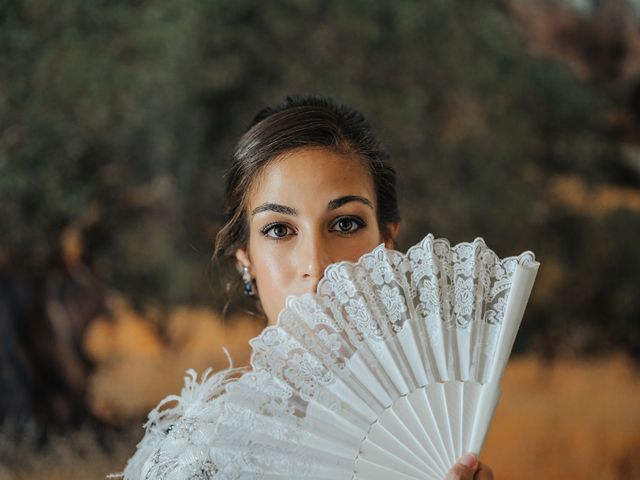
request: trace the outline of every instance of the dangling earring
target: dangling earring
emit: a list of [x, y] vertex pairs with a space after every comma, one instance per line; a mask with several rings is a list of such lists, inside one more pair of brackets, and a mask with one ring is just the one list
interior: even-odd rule
[[244, 294], [248, 296], [253, 296], [255, 293], [249, 269], [246, 265], [242, 265], [242, 276], [244, 287]]

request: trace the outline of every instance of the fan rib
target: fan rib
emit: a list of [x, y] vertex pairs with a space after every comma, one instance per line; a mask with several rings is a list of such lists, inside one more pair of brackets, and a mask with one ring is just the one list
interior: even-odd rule
[[424, 473], [422, 473], [418, 476], [410, 475], [405, 474], [399, 471], [369, 460], [363, 460], [358, 463], [358, 468], [354, 473], [353, 480], [388, 480], [392, 479], [397, 480], [424, 480]]
[[373, 425], [367, 436], [368, 443], [371, 443], [388, 450], [404, 460], [413, 464], [418, 463], [422, 468], [431, 469], [431, 466], [414, 452], [422, 449], [422, 448], [406, 426], [402, 422], [394, 412], [395, 405], [381, 416], [380, 421]]
[[[394, 409], [392, 410], [392, 414], [396, 419], [396, 421], [401, 423], [406, 432], [409, 436], [410, 442], [405, 442], [406, 445], [412, 447], [411, 452], [419, 461], [425, 470], [426, 469], [432, 471], [438, 471], [438, 466], [437, 464], [425, 449], [414, 434], [410, 423], [406, 423], [403, 418], [404, 415], [403, 408], [407, 406], [407, 397], [403, 397], [404, 402], [399, 402], [394, 405]], [[422, 456], [418, 456], [418, 452], [422, 454]]]
[[[421, 462], [422, 469], [417, 468], [411, 461], [416, 458], [407, 458], [411, 452], [408, 450], [403, 451], [398, 448], [394, 448], [390, 446], [389, 441], [385, 442], [383, 447], [376, 443], [364, 440], [361, 449], [362, 456], [366, 456], [366, 461], [382, 466], [388, 469], [392, 469], [397, 473], [418, 478], [423, 478], [425, 474], [425, 470], [429, 473], [433, 472], [431, 468]], [[393, 435], [386, 432], [390, 439], [394, 439]], [[356, 471], [359, 463], [357, 460], [355, 467]]]
[[[423, 442], [419, 442], [425, 451], [425, 455], [431, 458], [434, 463], [443, 471], [448, 470], [445, 461], [444, 447], [438, 435], [439, 442], [434, 442], [432, 438], [437, 431], [437, 425], [434, 418], [431, 417], [430, 413], [424, 414], [424, 411], [420, 411], [420, 407], [424, 409], [429, 409], [425, 404], [426, 396], [425, 397], [426, 387], [423, 387], [412, 393], [406, 397], [407, 407], [407, 414], [412, 416], [406, 424], [415, 427], [415, 434], [416, 438], [420, 438]], [[432, 433], [430, 434], [427, 429], [427, 425], [432, 425]], [[429, 446], [429, 451], [424, 448], [425, 444]]]
[[451, 433], [454, 457], [457, 458], [462, 449], [462, 404], [462, 382], [456, 381], [443, 383], [444, 402], [447, 407], [447, 418], [449, 421], [449, 429]]

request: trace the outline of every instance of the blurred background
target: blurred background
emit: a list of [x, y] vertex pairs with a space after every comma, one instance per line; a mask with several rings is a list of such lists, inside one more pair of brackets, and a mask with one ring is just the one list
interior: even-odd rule
[[481, 235], [501, 257], [533, 249], [542, 265], [506, 377], [504, 391], [483, 456], [500, 479], [640, 479], [640, 6], [640, 2], [628, 0], [431, 0], [427, 1], [299, 0], [181, 0], [94, 1], [64, 0], [0, 0], [0, 479], [94, 479], [122, 469], [141, 437], [145, 415], [163, 396], [180, 390], [185, 369], [226, 368], [225, 345], [237, 365], [248, 362], [247, 340], [262, 330], [261, 322], [243, 313], [243, 302], [225, 292], [228, 269], [211, 262], [212, 241], [222, 222], [223, 178], [234, 144], [257, 111], [293, 92], [331, 95], [365, 113], [390, 151], [397, 169], [403, 223], [399, 246], [404, 250], [430, 232], [458, 243]]

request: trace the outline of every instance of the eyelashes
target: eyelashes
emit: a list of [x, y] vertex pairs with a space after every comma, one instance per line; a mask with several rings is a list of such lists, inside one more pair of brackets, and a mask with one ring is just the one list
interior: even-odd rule
[[261, 228], [261, 233], [263, 236], [271, 238], [275, 240], [281, 240], [286, 238], [287, 234], [293, 230], [290, 226], [285, 223], [279, 222], [276, 222], [269, 224], [262, 229]]
[[351, 216], [345, 216], [337, 218], [332, 224], [332, 230], [334, 230], [344, 234], [352, 234], [364, 227], [366, 225], [363, 220], [357, 217]]
[[[342, 216], [335, 219], [330, 225], [330, 230], [346, 236], [354, 234], [366, 226], [366, 222], [362, 219], [356, 216]], [[295, 229], [285, 222], [272, 222], [261, 229], [260, 232], [263, 236], [273, 240], [279, 241], [296, 234]]]

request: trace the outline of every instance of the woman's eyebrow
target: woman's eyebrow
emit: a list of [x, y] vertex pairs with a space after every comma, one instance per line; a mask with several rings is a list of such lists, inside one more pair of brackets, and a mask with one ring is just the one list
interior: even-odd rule
[[287, 215], [297, 216], [298, 212], [296, 209], [286, 206], [274, 203], [264, 203], [254, 209], [251, 213], [252, 218], [256, 214], [267, 211], [271, 211]]
[[342, 206], [347, 203], [355, 201], [362, 203], [368, 206], [373, 209], [372, 203], [366, 198], [360, 196], [354, 195], [348, 195], [329, 201], [327, 206], [327, 210], [334, 210]]

